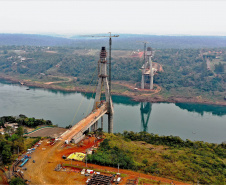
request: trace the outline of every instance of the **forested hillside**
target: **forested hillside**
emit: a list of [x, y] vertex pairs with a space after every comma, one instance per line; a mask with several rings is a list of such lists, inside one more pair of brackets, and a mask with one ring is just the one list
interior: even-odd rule
[[[81, 85], [96, 84], [97, 80], [97, 63], [99, 59], [99, 50], [87, 49], [78, 49], [71, 47], [48, 47], [26, 46], [2, 46], [0, 49], [0, 73], [27, 79], [27, 78], [41, 82], [56, 81], [60, 81], [64, 82], [63, 86], [72, 85]], [[226, 89], [226, 76], [225, 72], [226, 60], [226, 48], [219, 48], [217, 49], [154, 49], [155, 53], [152, 61], [160, 64], [163, 68], [163, 72], [157, 72], [154, 77], [154, 83], [162, 87], [163, 92], [168, 92], [172, 94], [176, 92], [180, 92], [182, 96], [188, 92], [191, 92], [190, 96], [194, 96], [194, 91], [198, 97], [200, 94], [207, 93], [212, 96], [218, 97], [222, 100], [225, 95], [224, 93]], [[141, 70], [140, 69], [143, 64], [143, 57], [133, 57], [132, 54], [134, 50], [127, 51], [119, 50], [113, 50], [112, 61], [112, 81], [126, 81], [134, 84], [138, 87], [140, 87], [141, 75]]]
[[[217, 91], [224, 92], [226, 87], [225, 85], [226, 81], [226, 73], [218, 73], [216, 70], [216, 65], [218, 66], [218, 64], [214, 63], [214, 59], [217, 58], [215, 54], [210, 55], [206, 55], [200, 56], [201, 50], [197, 49], [185, 49], [181, 50], [173, 49], [168, 50], [159, 50], [154, 57], [154, 61], [161, 63], [163, 65], [164, 71], [156, 76], [154, 79], [156, 83], [164, 87], [168, 90], [172, 88], [181, 87], [190, 87], [198, 89], [202, 91]], [[207, 59], [211, 61], [212, 69], [207, 69]], [[213, 51], [217, 50], [212, 50], [212, 53], [216, 53]], [[222, 69], [224, 71], [223, 66]]]
[[226, 176], [225, 170], [226, 146], [224, 143], [220, 144], [206, 143], [198, 141], [193, 142], [189, 140], [184, 141], [180, 138], [176, 136], [160, 136], [143, 132], [137, 133], [124, 131], [124, 134], [106, 134], [106, 139], [101, 144], [97, 151], [92, 155], [88, 155], [88, 162], [106, 166], [111, 166], [118, 167], [118, 163], [121, 169], [130, 169], [136, 171], [140, 171], [149, 174], [183, 181], [184, 182], [206, 184], [224, 184]]

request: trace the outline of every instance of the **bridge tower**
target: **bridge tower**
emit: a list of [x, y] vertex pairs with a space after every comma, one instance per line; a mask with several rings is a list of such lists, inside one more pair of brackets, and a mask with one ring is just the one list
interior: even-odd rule
[[[105, 97], [106, 97], [107, 109], [108, 110], [106, 114], [108, 114], [108, 131], [109, 133], [113, 133], [113, 115], [114, 111], [113, 110], [113, 106], [112, 102], [110, 89], [109, 87], [109, 83], [107, 77], [108, 77], [107, 72], [107, 58], [106, 60], [107, 55], [106, 48], [104, 47], [102, 47], [100, 54], [100, 59], [98, 62], [98, 84], [94, 103], [93, 110], [97, 109], [100, 104], [101, 104], [101, 99], [100, 101], [102, 88], [104, 85]], [[98, 122], [96, 122], [93, 126], [93, 130], [96, 130], [98, 127]], [[103, 130], [103, 117], [101, 117], [101, 127]]]
[[150, 82], [150, 88], [152, 91], [153, 87], [153, 82], [154, 70], [152, 66], [152, 51], [151, 47], [148, 47], [147, 50], [147, 55], [146, 53], [148, 60], [143, 62], [145, 63], [144, 64], [141, 69], [142, 71], [141, 89], [144, 89], [145, 79], [146, 76], [149, 76]]

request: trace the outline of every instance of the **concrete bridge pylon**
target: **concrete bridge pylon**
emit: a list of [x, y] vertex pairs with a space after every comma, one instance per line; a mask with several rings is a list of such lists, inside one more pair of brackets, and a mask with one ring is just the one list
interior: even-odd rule
[[146, 55], [148, 59], [147, 62], [144, 58], [144, 63], [141, 69], [142, 71], [141, 87], [141, 89], [144, 89], [145, 87], [145, 77], [149, 77], [150, 81], [150, 88], [152, 91], [153, 87], [153, 81], [154, 73], [155, 69], [153, 68], [152, 61], [152, 48], [150, 47], [147, 48], [147, 53]]
[[[102, 103], [101, 100], [101, 96], [102, 88], [104, 85], [104, 89], [107, 106], [107, 110], [109, 110], [105, 113], [108, 114], [108, 131], [109, 133], [113, 133], [113, 114], [114, 114], [112, 101], [111, 96], [108, 79], [107, 70], [107, 55], [106, 48], [102, 46], [100, 54], [100, 59], [98, 62], [98, 85], [96, 90], [96, 94], [94, 102], [93, 111], [99, 107], [100, 107]], [[93, 126], [93, 128], [91, 129], [96, 130], [98, 127], [98, 122], [96, 122]], [[101, 127], [103, 130], [103, 117], [101, 117]]]

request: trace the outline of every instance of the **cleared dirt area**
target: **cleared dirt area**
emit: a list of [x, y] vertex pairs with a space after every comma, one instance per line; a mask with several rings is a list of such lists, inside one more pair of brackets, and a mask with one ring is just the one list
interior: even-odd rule
[[[115, 81], [111, 83], [114, 84], [115, 84], [129, 88], [131, 90], [135, 90], [136, 87], [137, 89], [137, 91], [145, 92], [149, 92], [149, 94], [147, 95], [159, 93], [162, 89], [161, 88], [161, 87], [156, 84], [154, 84], [154, 89], [152, 90], [148, 89], [148, 86], [147, 88], [145, 85], [146, 89], [143, 89], [137, 88], [137, 84], [134, 84], [122, 81]], [[143, 95], [145, 95], [144, 93]]]
[[7, 178], [4, 173], [4, 171], [0, 169], [0, 183], [1, 185], [5, 185], [8, 184]]
[[27, 135], [27, 136], [32, 137], [51, 137], [55, 138], [58, 137], [68, 129], [57, 127], [45, 127], [47, 128], [43, 128], [33, 132]]
[[[66, 79], [64, 80], [54, 81], [43, 83], [47, 85], [62, 83], [68, 83], [72, 81], [73, 81], [73, 79], [73, 78], [69, 77], [58, 77], [61, 78]], [[52, 77], [56, 77], [57, 78], [56, 76], [50, 76]], [[76, 78], [74, 77], [75, 78], [74, 79], [78, 79]]]
[[[94, 138], [89, 138], [91, 139], [86, 139], [81, 143], [81, 147], [76, 146], [78, 145], [65, 145], [63, 141], [58, 141], [55, 145], [51, 145], [48, 140], [44, 140], [31, 156], [32, 157], [29, 161], [25, 166], [27, 167], [27, 171], [24, 171], [24, 175], [25, 179], [31, 180], [31, 184], [85, 184], [86, 179], [88, 178], [83, 175], [81, 175], [76, 172], [71, 172], [69, 168], [66, 172], [58, 172], [53, 170], [56, 168], [57, 164], [67, 163], [76, 165], [77, 163], [74, 161], [66, 161], [62, 159], [62, 155], [66, 155], [67, 157], [70, 153], [77, 152], [83, 152], [87, 150], [85, 149], [92, 147], [94, 144]], [[35, 159], [35, 163], [31, 162]]]
[[[62, 155], [68, 155], [74, 152], [86, 152], [88, 148], [94, 147], [99, 144], [103, 140], [98, 140], [94, 137], [87, 137], [77, 145], [68, 144], [70, 145], [65, 145], [63, 141], [57, 141], [56, 145], [51, 145], [47, 139], [43, 141], [39, 147], [35, 151], [31, 156], [31, 158], [25, 166], [28, 170], [24, 171], [24, 178], [30, 180], [30, 184], [85, 184], [86, 180], [90, 178], [83, 175], [77, 170], [73, 170], [67, 167], [65, 171], [54, 171], [54, 170], [58, 164], [71, 164], [79, 167], [84, 166], [85, 168], [86, 164], [84, 162], [74, 161], [67, 161], [62, 159]], [[124, 170], [120, 169], [119, 172], [124, 175], [120, 184], [125, 184], [128, 179], [134, 179], [139, 177], [159, 181], [162, 183], [171, 184], [172, 180], [139, 173], [128, 170]], [[86, 166], [90, 169], [95, 169], [99, 170], [103, 174], [111, 172], [118, 172], [119, 169], [105, 166], [101, 166], [93, 164], [89, 164]], [[173, 181], [175, 185], [176, 184], [186, 184], [181, 182]], [[35, 163], [31, 162], [35, 159]]]

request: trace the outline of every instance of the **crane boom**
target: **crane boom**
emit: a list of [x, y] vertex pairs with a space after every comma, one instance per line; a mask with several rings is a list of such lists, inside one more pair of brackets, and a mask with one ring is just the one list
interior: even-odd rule
[[119, 35], [114, 35], [106, 36], [105, 34], [105, 36], [91, 35], [82, 35], [82, 37], [119, 37]]
[[144, 43], [144, 62], [145, 64], [145, 60], [146, 48], [146, 44], [150, 42], [144, 41], [138, 41], [136, 42]]
[[[85, 35], [81, 37], [108, 37], [109, 39], [109, 94], [110, 96], [108, 97], [111, 97], [111, 49], [112, 41], [112, 37], [119, 37], [119, 35], [112, 35], [111, 36], [111, 32], [109, 32], [110, 35], [108, 36], [104, 35], [106, 36], [94, 35]], [[110, 100], [109, 102], [111, 102]]]

